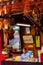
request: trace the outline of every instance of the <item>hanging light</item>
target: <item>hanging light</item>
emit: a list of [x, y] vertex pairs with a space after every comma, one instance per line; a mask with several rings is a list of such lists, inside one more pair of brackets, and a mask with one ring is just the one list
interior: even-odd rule
[[25, 26], [30, 27], [30, 25], [26, 24], [17, 23], [16, 25], [21, 26]]

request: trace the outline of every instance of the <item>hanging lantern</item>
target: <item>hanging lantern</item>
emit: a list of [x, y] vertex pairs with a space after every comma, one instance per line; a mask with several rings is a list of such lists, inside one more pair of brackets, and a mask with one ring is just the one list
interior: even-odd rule
[[7, 47], [8, 41], [8, 32], [9, 24], [9, 20], [8, 19], [4, 19], [3, 23], [4, 27], [3, 32], [4, 30], [4, 47]]
[[8, 29], [9, 25], [9, 20], [5, 19], [4, 19], [3, 23], [4, 25], [4, 29]]

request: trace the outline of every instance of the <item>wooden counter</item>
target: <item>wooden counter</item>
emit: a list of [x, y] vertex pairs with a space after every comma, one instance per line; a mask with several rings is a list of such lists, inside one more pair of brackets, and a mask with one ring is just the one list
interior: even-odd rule
[[10, 61], [12, 62], [8, 61], [10, 62], [4, 61], [3, 60], [2, 65], [43, 65], [42, 63], [38, 63], [34, 62], [35, 63], [31, 62], [33, 63], [30, 62], [26, 62], [20, 61], [12, 61], [14, 62]]

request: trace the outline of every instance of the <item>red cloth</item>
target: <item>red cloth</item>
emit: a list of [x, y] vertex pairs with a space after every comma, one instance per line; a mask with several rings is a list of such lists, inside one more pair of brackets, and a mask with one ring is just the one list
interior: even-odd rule
[[5, 56], [2, 54], [1, 53], [0, 60], [1, 61], [5, 60]]
[[[5, 59], [4, 55], [2, 55], [3, 43], [3, 32], [4, 31], [0, 30], [0, 61], [1, 61]], [[0, 62], [0, 63], [1, 63], [2, 62]]]
[[42, 52], [40, 56], [41, 62], [43, 62], [43, 54]]
[[2, 51], [3, 45], [3, 32], [4, 31], [0, 30], [0, 53]]
[[13, 4], [9, 4], [11, 5], [7, 5], [7, 8], [11, 8], [15, 5]]

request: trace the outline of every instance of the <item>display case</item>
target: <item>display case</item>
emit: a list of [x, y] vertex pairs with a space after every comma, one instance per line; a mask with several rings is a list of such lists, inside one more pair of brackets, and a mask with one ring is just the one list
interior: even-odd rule
[[20, 30], [20, 26], [13, 26], [12, 29], [13, 27], [14, 34], [11, 35], [10, 33], [9, 40], [9, 44], [12, 48], [12, 52], [21, 52], [22, 47], [21, 38]]

